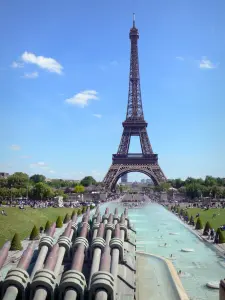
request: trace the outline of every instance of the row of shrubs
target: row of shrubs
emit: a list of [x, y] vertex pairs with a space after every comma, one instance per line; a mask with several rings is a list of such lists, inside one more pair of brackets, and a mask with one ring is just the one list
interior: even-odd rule
[[[58, 216], [56, 222], [56, 228], [60, 228], [64, 226], [62, 225], [65, 224], [69, 222], [73, 217], [76, 213], [78, 216], [85, 213], [87, 209], [88, 208], [84, 206], [84, 207], [77, 209], [73, 210], [71, 217], [67, 212], [63, 220], [62, 216]], [[12, 240], [10, 250], [22, 250], [22, 246], [20, 238], [18, 233], [15, 233]], [[39, 235], [40, 232], [39, 231], [36, 225], [35, 224], [30, 234], [29, 240], [38, 240], [40, 236]], [[50, 229], [51, 225], [50, 221], [48, 220], [45, 225], [45, 229], [44, 227], [43, 229], [46, 234], [49, 229]], [[92, 206], [91, 205], [90, 209], [94, 209], [96, 207]]]
[[[208, 220], [205, 225], [204, 227], [203, 224], [203, 223], [200, 217], [198, 217], [196, 222], [196, 224], [193, 215], [189, 216], [188, 211], [181, 208], [177, 206], [171, 206], [171, 211], [177, 214], [181, 217], [190, 225], [194, 226], [196, 230], [202, 230], [203, 228], [203, 235], [205, 236], [209, 235], [209, 231], [213, 228]], [[221, 244], [221, 243], [225, 243], [225, 238], [220, 228], [218, 228], [216, 232], [216, 237], [218, 237], [217, 242]]]

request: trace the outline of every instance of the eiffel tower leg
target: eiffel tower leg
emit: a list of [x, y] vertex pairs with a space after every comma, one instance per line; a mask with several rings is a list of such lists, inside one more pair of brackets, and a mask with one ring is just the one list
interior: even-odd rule
[[131, 137], [130, 132], [125, 129], [124, 128], [120, 143], [118, 150], [118, 154], [127, 154], [129, 150], [130, 140]]
[[114, 182], [114, 181], [117, 176], [117, 174], [120, 168], [120, 165], [118, 164], [112, 164], [109, 169], [103, 181], [104, 187], [105, 185], [106, 190], [111, 190], [111, 183]]
[[159, 165], [158, 164], [150, 167], [154, 176], [157, 180], [158, 185], [159, 184], [163, 182], [166, 182], [167, 180], [167, 179]]
[[152, 154], [153, 152], [149, 139], [148, 134], [146, 128], [145, 128], [141, 130], [140, 135], [140, 141], [143, 155], [144, 154]]

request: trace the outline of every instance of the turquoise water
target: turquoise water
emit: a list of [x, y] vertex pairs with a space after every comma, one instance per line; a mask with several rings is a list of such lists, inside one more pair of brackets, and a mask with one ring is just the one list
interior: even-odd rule
[[[181, 270], [182, 272], [181, 280], [185, 289], [191, 300], [219, 300], [219, 291], [210, 289], [205, 286], [208, 281], [218, 281], [225, 277], [225, 259], [223, 258], [215, 251], [203, 242], [195, 235], [182, 223], [180, 219], [160, 205], [154, 203], [138, 209], [129, 209], [129, 213], [130, 221], [135, 225], [137, 232], [137, 250], [146, 252], [162, 256], [171, 260], [177, 271]], [[110, 209], [110, 213], [116, 206], [120, 205], [117, 203], [109, 203], [101, 207], [102, 212], [107, 205]], [[190, 248], [194, 250], [194, 252], [181, 252], [181, 248]], [[121, 205], [119, 210], [121, 213], [124, 209]], [[169, 258], [172, 253], [173, 259]], [[167, 244], [165, 248], [165, 243]]]

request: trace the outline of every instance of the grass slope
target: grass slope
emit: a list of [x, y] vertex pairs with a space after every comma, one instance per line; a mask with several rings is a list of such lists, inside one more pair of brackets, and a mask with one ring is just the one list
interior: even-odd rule
[[57, 217], [60, 216], [64, 219], [67, 212], [70, 216], [74, 209], [72, 208], [54, 208], [38, 209], [26, 208], [26, 210], [21, 210], [18, 208], [4, 207], [4, 209], [8, 216], [0, 215], [0, 248], [7, 240], [11, 240], [14, 234], [17, 232], [22, 240], [29, 236], [34, 225], [36, 225], [39, 231], [40, 226], [45, 227], [46, 221], [48, 220], [52, 222], [56, 221]]
[[[197, 218], [195, 217], [199, 212], [200, 216], [200, 217], [203, 223], [203, 226], [205, 226], [206, 222], [209, 221], [211, 225], [215, 230], [222, 225], [225, 224], [225, 209], [215, 209], [203, 210], [199, 208], [191, 208], [187, 209], [189, 216], [193, 216], [196, 223]], [[213, 218], [213, 214], [216, 214], [216, 217]]]

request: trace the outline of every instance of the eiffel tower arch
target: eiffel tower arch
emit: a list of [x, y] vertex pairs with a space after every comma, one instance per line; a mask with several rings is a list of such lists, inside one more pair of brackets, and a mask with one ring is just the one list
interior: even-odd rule
[[[117, 182], [122, 175], [132, 172], [138, 172], [143, 173], [150, 177], [155, 185], [156, 185], [167, 180], [158, 163], [158, 155], [154, 153], [148, 136], [147, 129], [148, 124], [144, 118], [141, 94], [139, 70], [138, 49], [139, 32], [135, 25], [135, 16], [133, 16], [133, 25], [130, 31], [129, 37], [131, 41], [130, 66], [128, 103], [127, 108], [126, 120], [122, 123], [123, 127], [123, 132], [117, 153], [112, 156], [112, 163], [103, 181], [104, 186], [108, 190], [114, 191]], [[139, 136], [142, 153], [129, 153], [130, 141], [132, 136]]]

